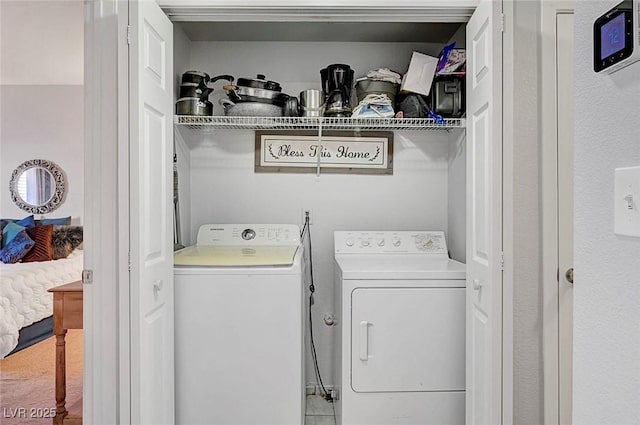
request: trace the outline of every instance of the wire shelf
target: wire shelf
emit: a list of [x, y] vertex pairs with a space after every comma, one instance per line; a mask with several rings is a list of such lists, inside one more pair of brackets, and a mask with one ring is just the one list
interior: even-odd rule
[[359, 130], [363, 131], [378, 130], [448, 130], [465, 127], [465, 118], [452, 119], [448, 118], [439, 123], [433, 119], [421, 118], [363, 118], [341, 117], [259, 117], [237, 116], [198, 116], [176, 115], [174, 124], [201, 131], [210, 131], [222, 129], [234, 129], [257, 130], [261, 129], [278, 130], [316, 130], [321, 126], [323, 130]]

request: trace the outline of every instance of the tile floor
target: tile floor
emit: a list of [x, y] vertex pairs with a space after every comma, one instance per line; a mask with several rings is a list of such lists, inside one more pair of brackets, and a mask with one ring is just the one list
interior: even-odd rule
[[307, 395], [306, 402], [306, 410], [305, 425], [335, 425], [335, 421], [333, 407], [332, 403], [328, 402], [319, 395]]

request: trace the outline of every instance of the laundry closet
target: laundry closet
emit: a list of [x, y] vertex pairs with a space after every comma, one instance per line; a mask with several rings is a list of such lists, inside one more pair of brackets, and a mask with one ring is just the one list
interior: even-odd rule
[[[445, 232], [450, 258], [466, 263], [472, 240], [474, 256], [484, 268], [493, 268], [497, 241], [492, 208], [498, 206], [489, 187], [495, 183], [499, 143], [490, 140], [498, 128], [491, 114], [502, 111], [483, 104], [493, 101], [491, 89], [481, 91], [487, 99], [468, 102], [466, 117], [438, 123], [429, 119], [417, 128], [407, 129], [402, 123], [357, 125], [352, 128], [334, 127], [321, 119], [311, 126], [285, 125], [283, 121], [272, 127], [260, 121], [215, 119], [225, 113], [218, 100], [227, 97], [221, 80], [210, 85], [214, 90], [209, 97], [214, 106], [213, 117], [192, 121], [171, 117], [173, 137], [162, 135], [175, 149], [181, 245], [195, 244], [198, 228], [206, 223], [272, 223], [304, 225], [304, 211], [311, 211], [310, 230], [313, 240], [313, 263], [316, 292], [312, 312], [319, 369], [327, 386], [334, 386], [334, 329], [327, 318], [334, 316], [334, 231], [431, 230]], [[467, 48], [467, 55], [482, 55], [472, 79], [475, 83], [490, 78], [494, 90], [499, 79], [492, 68], [495, 61], [489, 37], [498, 34], [495, 8], [486, 1], [483, 21], [478, 24], [472, 46], [467, 46], [466, 24], [475, 7], [381, 6], [294, 8], [194, 6], [161, 2], [160, 6], [172, 22], [172, 52], [173, 106], [178, 99], [179, 79], [184, 71], [199, 70], [212, 76], [229, 75], [237, 78], [255, 78], [259, 73], [280, 84], [283, 92], [295, 97], [305, 89], [321, 89], [320, 70], [331, 64], [349, 64], [357, 78], [378, 67], [405, 72], [414, 51], [437, 57], [444, 46], [455, 41], [457, 48]], [[308, 172], [257, 172], [256, 167], [256, 131], [270, 130], [287, 136], [303, 130], [326, 133], [336, 130], [352, 133], [383, 131], [392, 133], [392, 173], [374, 174], [355, 172], [324, 173], [322, 167]], [[481, 350], [484, 356], [474, 360], [480, 366], [472, 378], [477, 390], [486, 390], [484, 403], [472, 413], [481, 420], [495, 417], [496, 394], [501, 394], [494, 384], [495, 358], [489, 358], [500, 336], [489, 330], [470, 349]], [[482, 297], [469, 302], [482, 312], [480, 327], [495, 328], [495, 293], [486, 285]], [[306, 347], [306, 385], [311, 390], [316, 384], [312, 360]], [[480, 142], [468, 161], [468, 131], [478, 135]], [[153, 53], [139, 62], [142, 68], [165, 55]], [[139, 125], [137, 131], [154, 134], [150, 126]], [[142, 103], [146, 95], [144, 89], [137, 95]], [[491, 273], [484, 273], [483, 279], [496, 279]], [[477, 233], [470, 238], [469, 222]], [[151, 31], [139, 38], [158, 35]], [[169, 165], [168, 155], [160, 162]], [[148, 134], [140, 139], [152, 141]]]
[[[211, 125], [193, 126], [176, 123], [176, 133], [182, 245], [194, 244], [199, 225], [210, 223], [291, 223], [303, 226], [303, 209], [311, 210], [314, 264], [316, 276], [317, 345], [322, 370], [330, 371], [331, 330], [322, 323], [323, 313], [332, 313], [333, 232], [337, 230], [445, 230], [452, 257], [465, 262], [466, 190], [464, 120], [454, 120], [457, 126], [407, 131], [393, 131], [393, 175], [315, 173], [259, 173], [254, 171], [255, 149], [255, 130], [219, 128], [214, 118]], [[384, 67], [405, 72], [413, 51], [437, 57], [444, 45], [454, 40], [457, 47], [465, 47], [464, 25], [449, 23], [365, 23], [351, 22], [325, 23], [223, 22], [219, 23], [174, 23], [174, 70], [177, 83], [183, 72], [191, 69], [205, 71], [211, 75], [228, 74], [240, 79], [261, 74], [281, 84], [284, 92], [296, 97], [300, 91], [311, 88], [320, 89], [320, 70], [333, 63], [349, 64], [355, 71], [356, 78], [364, 76], [369, 70]], [[217, 100], [227, 97], [221, 81], [213, 84], [214, 91], [209, 97], [214, 106], [214, 116], [225, 115]], [[310, 366], [306, 376], [314, 378]], [[283, 133], [296, 131], [295, 126]]]

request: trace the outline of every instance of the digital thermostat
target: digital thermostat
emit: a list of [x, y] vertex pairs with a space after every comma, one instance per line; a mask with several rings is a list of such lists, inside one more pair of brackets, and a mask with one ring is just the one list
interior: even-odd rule
[[640, 60], [640, 0], [625, 0], [597, 19], [594, 24], [594, 71], [612, 73], [633, 63]]

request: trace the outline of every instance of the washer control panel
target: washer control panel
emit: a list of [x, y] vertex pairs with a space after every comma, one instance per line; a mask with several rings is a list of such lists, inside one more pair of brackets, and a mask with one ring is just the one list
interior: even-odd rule
[[266, 224], [207, 224], [200, 226], [197, 237], [197, 245], [220, 246], [249, 245], [259, 246], [266, 245], [276, 245], [280, 246], [297, 245], [300, 243], [300, 228], [296, 225]]
[[381, 253], [443, 254], [448, 255], [444, 232], [440, 231], [336, 231], [334, 235], [334, 241], [335, 253], [350, 253], [354, 254]]

